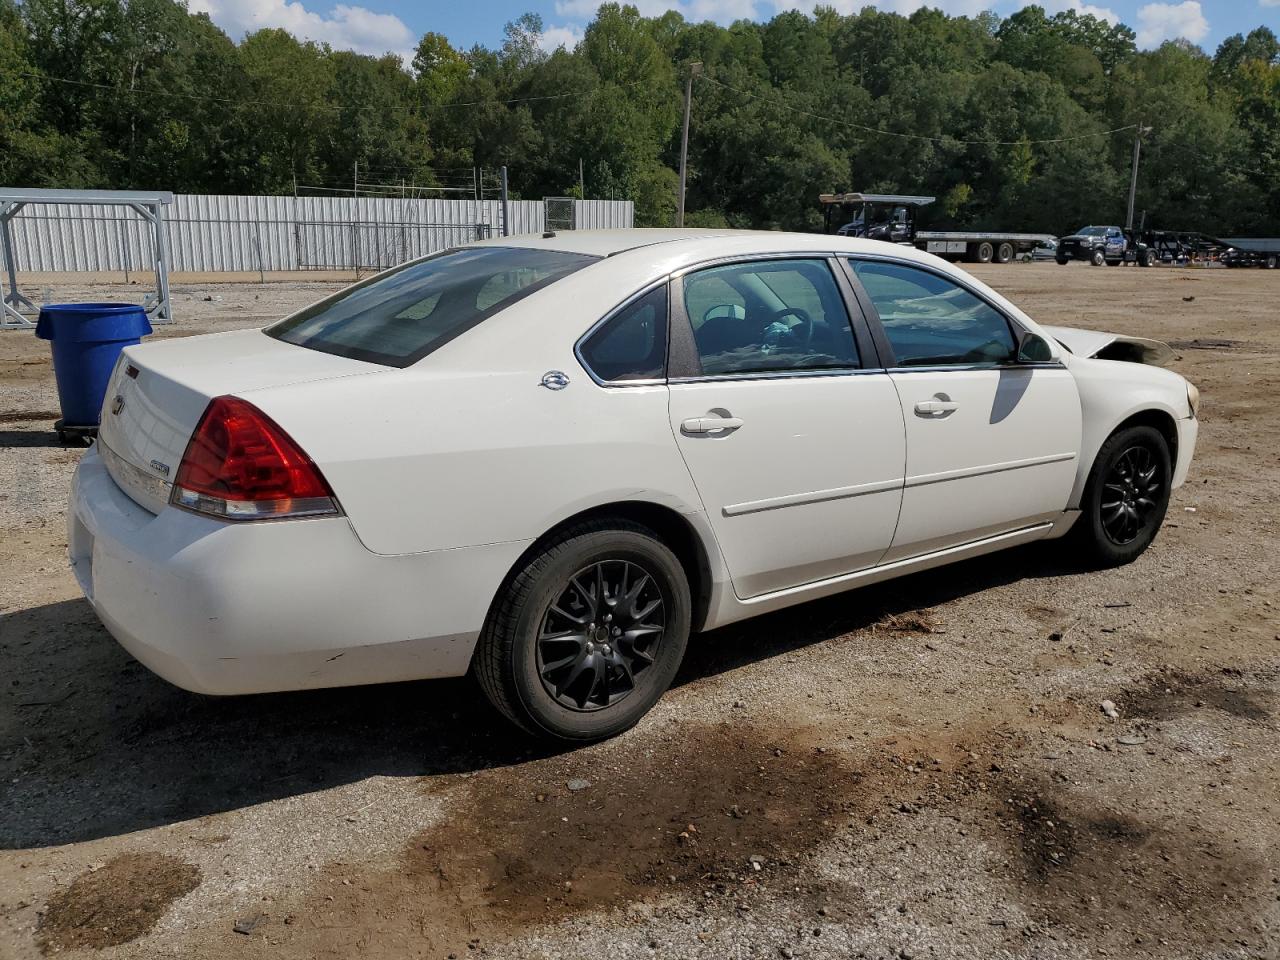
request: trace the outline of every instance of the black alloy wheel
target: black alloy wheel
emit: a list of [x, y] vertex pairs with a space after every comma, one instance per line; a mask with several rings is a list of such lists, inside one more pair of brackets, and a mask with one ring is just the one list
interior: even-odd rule
[[562, 741], [587, 742], [618, 735], [638, 722], [670, 686], [683, 659], [693, 619], [689, 576], [674, 552], [653, 529], [620, 516], [585, 520], [550, 534], [518, 563], [496, 595], [472, 661], [472, 671], [489, 700], [510, 720], [534, 735]]
[[570, 710], [593, 711], [616, 704], [634, 691], [637, 677], [654, 664], [666, 630], [666, 602], [654, 576], [639, 564], [626, 560], [602, 560], [573, 574], [544, 614], [537, 639], [537, 669], [545, 690], [559, 703]]
[[1155, 427], [1146, 424], [1120, 428], [1101, 445], [1089, 474], [1081, 503], [1081, 514], [1070, 533], [1083, 558], [1092, 565], [1112, 567], [1130, 562], [1142, 554], [1154, 540], [1164, 519], [1169, 502], [1173, 468], [1169, 440]]
[[1114, 543], [1121, 546], [1133, 543], [1150, 526], [1162, 497], [1164, 481], [1160, 474], [1160, 467], [1149, 447], [1139, 445], [1127, 448], [1115, 461], [1104, 482], [1100, 504], [1102, 528]]

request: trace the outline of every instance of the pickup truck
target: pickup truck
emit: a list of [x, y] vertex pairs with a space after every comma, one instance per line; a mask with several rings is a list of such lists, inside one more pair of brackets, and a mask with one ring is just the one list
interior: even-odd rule
[[1118, 226], [1086, 226], [1071, 235], [1058, 238], [1056, 262], [1062, 266], [1073, 260], [1083, 260], [1099, 266], [1105, 264], [1118, 265], [1124, 262], [1130, 244], [1124, 230]]

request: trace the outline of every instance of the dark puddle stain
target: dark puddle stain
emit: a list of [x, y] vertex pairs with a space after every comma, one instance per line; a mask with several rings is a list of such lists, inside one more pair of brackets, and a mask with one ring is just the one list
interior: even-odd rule
[[1268, 703], [1271, 694], [1247, 687], [1245, 673], [1233, 668], [1226, 668], [1216, 674], [1196, 675], [1179, 672], [1156, 673], [1134, 688], [1121, 694], [1116, 700], [1124, 716], [1156, 720], [1173, 718], [1206, 709], [1217, 710], [1238, 718], [1253, 721], [1268, 721], [1274, 715]]
[[442, 955], [584, 912], [652, 900], [664, 893], [711, 891], [706, 894], [745, 898], [772, 887], [796, 896], [795, 887], [807, 885], [798, 870], [798, 859], [833, 834], [861, 807], [860, 777], [846, 769], [834, 755], [791, 733], [763, 732], [747, 725], [724, 725], [683, 731], [682, 736], [652, 746], [635, 739], [466, 777], [450, 776], [431, 781], [430, 792], [466, 784], [467, 798], [409, 844], [398, 869], [371, 874], [357, 866], [333, 865], [329, 871], [339, 893], [320, 909], [331, 917], [323, 925], [332, 931], [374, 907], [382, 917], [397, 916]]
[[43, 953], [72, 949], [99, 949], [131, 942], [148, 933], [176, 900], [195, 889], [202, 882], [199, 868], [172, 857], [156, 853], [127, 853], [115, 857], [99, 869], [82, 873], [66, 888], [51, 898], [38, 926], [37, 941]]

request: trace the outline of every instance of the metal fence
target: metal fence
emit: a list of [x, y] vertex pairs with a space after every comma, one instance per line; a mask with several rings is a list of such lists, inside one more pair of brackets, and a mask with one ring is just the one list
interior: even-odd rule
[[[368, 197], [328, 197], [177, 195], [167, 213], [171, 271], [180, 272], [270, 272], [325, 269], [342, 270], [379, 269], [453, 245], [502, 234], [502, 203], [497, 200], [453, 200]], [[14, 218], [12, 227], [19, 270], [32, 272], [97, 271], [150, 273], [154, 261], [151, 228], [136, 216], [118, 209], [77, 204], [30, 207]], [[572, 200], [572, 226], [598, 228], [632, 228], [634, 207], [631, 201]], [[548, 228], [547, 204], [542, 201], [512, 201], [508, 204], [511, 234], [541, 232]], [[568, 229], [569, 210], [559, 210], [557, 228]]]

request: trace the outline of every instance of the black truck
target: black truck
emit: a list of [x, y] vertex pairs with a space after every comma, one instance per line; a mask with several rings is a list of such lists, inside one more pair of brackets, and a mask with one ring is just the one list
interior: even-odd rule
[[1231, 253], [1231, 242], [1194, 232], [1123, 228], [1111, 225], [1085, 227], [1068, 236], [1058, 238], [1055, 260], [1063, 266], [1074, 260], [1086, 261], [1096, 266], [1104, 265], [1117, 266], [1130, 263], [1147, 268], [1161, 263], [1180, 264], [1195, 261], [1225, 260]]

